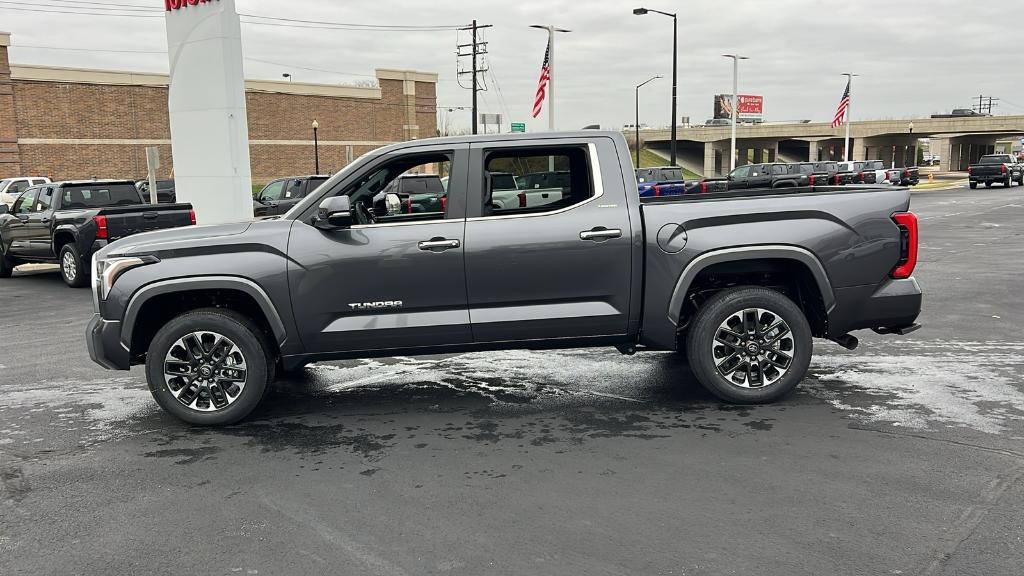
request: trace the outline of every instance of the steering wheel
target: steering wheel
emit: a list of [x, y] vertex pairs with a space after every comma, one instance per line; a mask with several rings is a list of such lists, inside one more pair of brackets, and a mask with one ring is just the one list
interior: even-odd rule
[[365, 225], [375, 224], [377, 221], [376, 215], [370, 210], [366, 206], [363, 202], [356, 201], [354, 208], [354, 211], [356, 219], [360, 224]]

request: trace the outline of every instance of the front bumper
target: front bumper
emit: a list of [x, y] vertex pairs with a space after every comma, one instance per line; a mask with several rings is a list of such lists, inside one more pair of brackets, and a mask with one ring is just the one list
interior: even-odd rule
[[111, 321], [103, 319], [100, 314], [96, 313], [88, 324], [86, 338], [89, 354], [91, 359], [105, 368], [112, 370], [128, 370], [130, 366], [129, 350], [120, 342], [121, 334], [121, 321]]
[[857, 329], [874, 329], [887, 333], [910, 333], [909, 327], [914, 326], [921, 310], [923, 297], [920, 287], [915, 278], [888, 280], [877, 286], [858, 286], [836, 290], [836, 305], [830, 313], [828, 335], [832, 337], [841, 336]]

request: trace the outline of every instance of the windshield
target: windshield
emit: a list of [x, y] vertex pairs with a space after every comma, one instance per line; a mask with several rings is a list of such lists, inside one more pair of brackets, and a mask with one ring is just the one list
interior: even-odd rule
[[128, 183], [118, 183], [116, 184], [97, 184], [67, 185], [62, 188], [62, 207], [67, 209], [82, 208], [94, 208], [114, 206], [135, 205], [143, 203], [136, 187]]
[[865, 168], [871, 170], [880, 170], [884, 169], [882, 161], [878, 160], [874, 161], [869, 161], [865, 163]]
[[1010, 156], [1006, 155], [995, 155], [993, 156], [983, 156], [980, 160], [980, 164], [997, 164], [1010, 163], [1011, 161]]

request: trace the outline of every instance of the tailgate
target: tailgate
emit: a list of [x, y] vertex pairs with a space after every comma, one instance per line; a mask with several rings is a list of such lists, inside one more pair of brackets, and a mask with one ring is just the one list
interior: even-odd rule
[[141, 205], [105, 208], [100, 211], [99, 215], [104, 216], [106, 220], [108, 234], [111, 241], [144, 232], [186, 226], [193, 224], [193, 219], [190, 204], [161, 204], [156, 205]]
[[999, 176], [1003, 175], [1003, 165], [993, 164], [991, 165], [975, 165], [970, 167], [970, 174], [976, 176]]

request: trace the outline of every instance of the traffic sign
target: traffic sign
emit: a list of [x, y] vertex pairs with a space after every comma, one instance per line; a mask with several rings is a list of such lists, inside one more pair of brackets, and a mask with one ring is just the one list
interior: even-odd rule
[[525, 133], [526, 129], [525, 123], [512, 122], [511, 125], [511, 132], [516, 133], [516, 132]]

